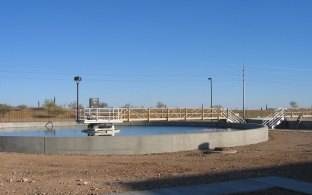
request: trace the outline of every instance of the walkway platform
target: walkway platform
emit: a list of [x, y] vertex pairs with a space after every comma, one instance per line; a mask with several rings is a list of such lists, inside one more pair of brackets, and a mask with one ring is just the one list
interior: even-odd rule
[[119, 195], [185, 195], [194, 194], [199, 195], [216, 194], [225, 194], [242, 193], [255, 191], [264, 190], [276, 187], [301, 193], [312, 194], [312, 183], [304, 182], [296, 180], [280, 177], [272, 176], [267, 177], [263, 177], [247, 179], [232, 181], [218, 183], [197, 185], [178, 187], [159, 189], [143, 191], [135, 191], [119, 193]]

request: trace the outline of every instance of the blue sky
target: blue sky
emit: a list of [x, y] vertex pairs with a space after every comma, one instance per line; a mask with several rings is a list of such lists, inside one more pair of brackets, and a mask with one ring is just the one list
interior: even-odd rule
[[210, 106], [210, 84], [207, 77], [213, 77], [213, 104], [231, 108], [242, 108], [242, 65], [246, 63], [246, 108], [251, 109], [265, 107], [288, 107], [290, 101], [296, 101], [302, 107], [312, 107], [312, 11], [312, 0], [274, 0], [235, 0], [187, 0], [77, 0], [23, 1], [0, 1], [0, 103], [15, 105], [25, 104], [29, 106], [36, 106], [38, 101], [55, 97], [58, 104], [65, 105], [76, 100], [76, 85], [72, 78], [79, 74], [83, 79], [80, 85], [80, 101], [87, 107], [89, 97], [97, 97], [115, 108], [129, 103], [134, 106], [154, 107], [159, 100], [171, 107], [191, 107]]

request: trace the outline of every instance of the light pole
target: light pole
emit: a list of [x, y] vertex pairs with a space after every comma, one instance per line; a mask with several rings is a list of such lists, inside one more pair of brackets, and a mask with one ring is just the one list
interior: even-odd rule
[[77, 86], [77, 99], [76, 103], [77, 101], [76, 110], [77, 108], [76, 113], [77, 111], [76, 116], [76, 120], [78, 123], [79, 119], [79, 82], [83, 79], [79, 76], [75, 76], [77, 77], [74, 77], [74, 81], [76, 82]]
[[211, 94], [211, 98], [210, 101], [211, 99], [210, 106], [212, 109], [212, 78], [208, 78], [209, 81], [210, 79], [210, 88], [211, 92], [210, 96]]

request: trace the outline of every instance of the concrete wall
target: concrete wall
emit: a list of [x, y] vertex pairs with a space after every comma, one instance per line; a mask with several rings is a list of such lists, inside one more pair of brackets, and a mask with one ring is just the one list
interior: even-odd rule
[[[171, 122], [165, 124], [165, 125], [186, 126], [208, 126], [208, 125], [221, 127], [240, 128], [246, 130], [238, 130], [206, 133], [186, 134], [160, 135], [151, 136], [107, 137], [103, 136], [85, 137], [4, 137], [0, 137], [0, 152], [12, 152], [33, 153], [56, 154], [82, 154], [123, 155], [173, 152], [200, 149], [205, 150], [209, 148], [222, 147], [229, 147], [253, 144], [266, 141], [268, 140], [268, 128], [255, 124], [238, 124], [218, 123], [196, 122], [189, 122], [183, 123], [175, 122]], [[163, 123], [149, 123], [149, 125], [164, 125]], [[133, 123], [127, 125], [135, 125]]]
[[209, 148], [222, 147], [229, 147], [253, 144], [266, 141], [268, 140], [268, 133], [266, 128], [260, 128], [262, 129], [244, 130], [238, 131], [220, 132], [193, 134], [158, 135], [154, 136], [119, 137], [87, 137], [65, 138], [47, 137], [45, 140], [45, 154], [103, 154], [107, 155], [116, 154], [120, 155], [143, 154], [169, 152], [173, 152], [199, 149], [206, 150]]
[[[278, 129], [284, 129], [301, 130], [312, 130], [312, 118], [303, 118], [298, 126], [297, 118], [295, 117], [293, 118], [288, 118], [275, 128]], [[250, 123], [255, 123], [262, 124], [263, 120], [264, 119], [247, 119], [247, 122]]]
[[28, 137], [8, 136], [0, 136], [0, 152], [8, 152], [27, 153], [44, 153], [45, 144], [44, 143], [44, 137]]
[[302, 119], [302, 120], [299, 125], [296, 118], [288, 118], [287, 120], [282, 122], [278, 127], [279, 128], [288, 129], [292, 129], [297, 130], [295, 129], [302, 130], [312, 130], [312, 119], [310, 118], [306, 118]]

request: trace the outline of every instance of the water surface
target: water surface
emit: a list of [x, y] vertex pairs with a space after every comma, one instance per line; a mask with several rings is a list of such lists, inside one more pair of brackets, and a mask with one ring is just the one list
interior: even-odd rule
[[[136, 136], [153, 135], [176, 134], [200, 133], [203, 133], [217, 131], [228, 131], [231, 129], [221, 129], [205, 127], [188, 127], [166, 126], [120, 126], [115, 128], [120, 130], [120, 132], [115, 134], [115, 136]], [[44, 137], [84, 137], [88, 134], [81, 131], [86, 130], [80, 127], [68, 127], [66, 128], [57, 128], [53, 129], [39, 128], [27, 129], [23, 128], [17, 129], [0, 129], [0, 136], [21, 136]]]

